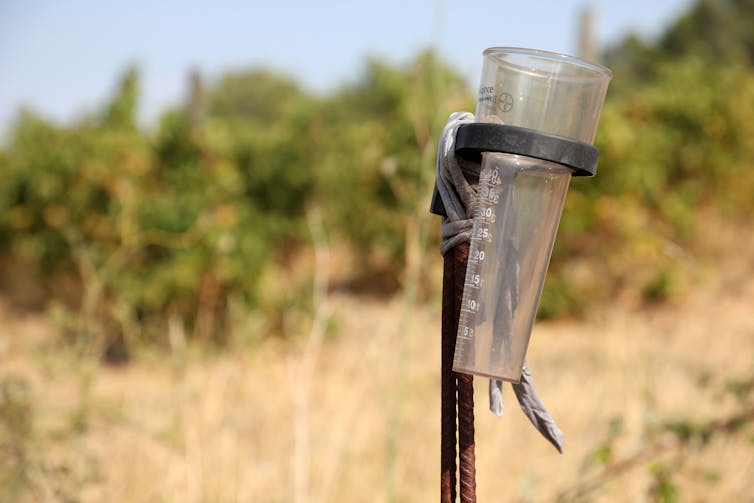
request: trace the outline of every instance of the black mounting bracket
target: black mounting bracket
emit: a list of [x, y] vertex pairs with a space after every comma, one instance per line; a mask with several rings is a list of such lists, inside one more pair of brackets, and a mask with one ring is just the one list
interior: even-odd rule
[[[591, 144], [570, 138], [546, 133], [522, 127], [489, 123], [470, 123], [459, 126], [456, 133], [455, 154], [468, 160], [480, 163], [484, 152], [506, 153], [526, 156], [563, 165], [571, 169], [574, 176], [592, 176], [596, 174], [599, 150]], [[436, 186], [435, 187], [430, 208], [432, 214], [447, 216]]]

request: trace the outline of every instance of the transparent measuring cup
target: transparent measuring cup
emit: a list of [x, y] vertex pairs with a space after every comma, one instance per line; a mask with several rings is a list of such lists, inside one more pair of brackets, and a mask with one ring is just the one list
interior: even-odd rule
[[[519, 382], [521, 372], [571, 174], [570, 168], [551, 162], [514, 154], [484, 153], [481, 166], [478, 199], [475, 215], [453, 366], [454, 371]], [[572, 57], [538, 50], [502, 47], [485, 50], [476, 114], [476, 121], [518, 126], [567, 137], [589, 143], [593, 141], [611, 74], [607, 68]]]

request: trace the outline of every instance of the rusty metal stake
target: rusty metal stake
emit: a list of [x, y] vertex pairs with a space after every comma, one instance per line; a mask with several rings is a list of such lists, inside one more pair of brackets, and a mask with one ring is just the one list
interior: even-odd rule
[[455, 503], [456, 494], [456, 416], [458, 420], [458, 454], [460, 473], [460, 494], [462, 503], [476, 503], [473, 393], [473, 376], [454, 373], [452, 367], [458, 321], [461, 307], [466, 268], [469, 251], [469, 243], [462, 243], [455, 247], [444, 256], [444, 263], [442, 329], [442, 362], [441, 449], [441, 503]]
[[457, 313], [455, 313], [455, 251], [451, 250], [444, 257], [443, 288], [442, 300], [441, 393], [441, 503], [455, 503], [456, 495], [456, 429], [456, 407], [457, 379], [452, 370], [457, 324]]

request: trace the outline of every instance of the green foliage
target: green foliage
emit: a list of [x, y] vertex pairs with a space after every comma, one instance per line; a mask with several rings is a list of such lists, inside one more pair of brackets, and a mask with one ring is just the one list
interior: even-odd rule
[[653, 79], [665, 64], [691, 57], [697, 58], [720, 65], [736, 64], [750, 67], [754, 62], [754, 31], [751, 26], [754, 15], [754, 0], [697, 0], [691, 8], [667, 28], [656, 41], [646, 42], [634, 34], [629, 35], [620, 43], [608, 49], [605, 54], [605, 62], [614, 72], [616, 78], [612, 85], [613, 90], [625, 91], [636, 85]]
[[702, 56], [706, 59], [722, 62], [738, 62], [746, 64], [754, 64], [754, 33], [751, 28], [751, 21], [754, 15], [754, 0], [699, 0], [689, 12], [681, 17], [661, 38], [657, 49], [668, 55], [676, 57], [694, 54]]
[[139, 91], [138, 87], [139, 83], [139, 72], [135, 67], [131, 67], [125, 73], [121, 79], [119, 88], [116, 96], [106, 109], [103, 119], [105, 125], [121, 129], [136, 129], [136, 110]]
[[[714, 463], [714, 459], [702, 461], [701, 453], [716, 442], [729, 444], [746, 438], [754, 425], [754, 404], [752, 393], [754, 379], [749, 374], [741, 378], [719, 383], [719, 397], [727, 399], [728, 415], [702, 420], [692, 415], [685, 414], [663, 419], [657, 418], [653, 405], [649, 399], [643, 427], [641, 445], [621, 454], [620, 441], [625, 436], [620, 419], [613, 419], [609, 422], [606, 435], [584, 459], [580, 480], [572, 487], [560, 493], [558, 501], [581, 501], [596, 493], [604, 486], [636, 469], [645, 468], [650, 476], [650, 483], [646, 490], [650, 501], [673, 502], [681, 500], [679, 481], [691, 477], [715, 485], [722, 477]], [[697, 395], [710, 401], [708, 385], [700, 383]]]
[[624, 430], [623, 418], [615, 417], [609, 421], [606, 434], [601, 442], [584, 461], [581, 470], [582, 474], [596, 467], [605, 467], [614, 461], [615, 453], [615, 442], [620, 437]]
[[[111, 101], [101, 111], [66, 127], [52, 124], [30, 111], [21, 111], [0, 154], [0, 250], [8, 262], [31, 268], [52, 296], [75, 308], [68, 327], [77, 341], [121, 348], [143, 340], [164, 343], [168, 318], [176, 320], [191, 337], [225, 342], [232, 311], [263, 311], [271, 331], [279, 330], [288, 309], [307, 309], [308, 279], [285, 272], [311, 250], [304, 216], [308, 205], [321, 207], [330, 238], [345, 245], [355, 259], [350, 275], [373, 288], [400, 285], [409, 253], [436, 253], [437, 231], [426, 212], [434, 175], [435, 142], [449, 113], [473, 108], [473, 97], [465, 82], [430, 51], [402, 67], [371, 59], [358, 79], [325, 96], [310, 95], [291, 78], [260, 69], [230, 73], [207, 85], [194, 73], [186, 108], [165, 111], [155, 130], [148, 133], [137, 127], [139, 72], [132, 67], [124, 73]], [[542, 317], [582, 314], [595, 299], [627, 299], [631, 302], [662, 302], [682, 292], [688, 275], [685, 262], [710, 235], [709, 223], [745, 220], [754, 207], [754, 73], [752, 69], [752, 0], [701, 1], [654, 43], [630, 37], [606, 54], [616, 73], [599, 128], [600, 170], [595, 179], [572, 181], [541, 305]]]
[[[286, 272], [286, 267], [310, 245], [304, 217], [307, 206], [316, 203], [324, 209], [328, 227], [339, 230], [334, 235], [352, 245], [365, 270], [376, 262], [394, 275], [393, 285], [403, 269], [406, 216], [427, 205], [423, 198], [433, 180], [434, 141], [448, 113], [470, 101], [465, 83], [428, 52], [404, 69], [372, 60], [362, 79], [325, 98], [307, 94], [291, 79], [260, 70], [225, 75], [202, 95], [203, 84], [195, 74], [187, 108], [166, 111], [153, 134], [137, 129], [138, 71], [126, 70], [112, 99], [102, 111], [67, 127], [54, 126], [29, 110], [19, 114], [7, 145], [0, 154], [0, 245], [8, 258], [32, 269], [50, 285], [48, 293], [74, 306], [77, 316], [67, 318], [69, 332], [87, 348], [117, 360], [128, 356], [128, 347], [143, 341], [166, 344], [167, 321], [175, 318], [194, 339], [226, 341], [231, 301], [247, 311], [263, 310], [270, 329], [281, 332], [286, 311], [306, 305], [310, 283]], [[68, 285], [68, 291], [59, 292], [57, 285]]]
[[649, 467], [649, 471], [652, 477], [652, 484], [649, 491], [649, 495], [652, 500], [661, 503], [674, 503], [679, 500], [679, 491], [677, 485], [673, 480], [673, 473], [672, 469], [661, 463], [655, 463]]
[[330, 226], [348, 239], [365, 265], [377, 268], [385, 274], [400, 274], [405, 256], [406, 221], [420, 209], [426, 212], [428, 194], [434, 179], [435, 142], [449, 114], [458, 109], [468, 109], [472, 100], [466, 84], [455, 74], [445, 67], [432, 52], [421, 54], [407, 69], [396, 68], [375, 60], [370, 61], [361, 80], [342, 89], [325, 103], [321, 116], [321, 156], [318, 163], [318, 196], [327, 211]]
[[[542, 302], [542, 313], [547, 316], [582, 312], [581, 298], [622, 298], [634, 302], [656, 302], [671, 299], [684, 290], [691, 254], [699, 261], [704, 244], [717, 236], [713, 226], [744, 220], [751, 214], [754, 189], [754, 75], [751, 63], [752, 17], [744, 15], [753, 7], [749, 1], [700, 2], [653, 45], [631, 36], [607, 53], [607, 62], [616, 72], [603, 113], [596, 143], [601, 152], [599, 174], [593, 179], [572, 181]], [[701, 44], [710, 50], [695, 49]]]
[[[750, 120], [754, 98], [754, 73], [742, 67], [716, 67], [702, 60], [687, 59], [660, 69], [656, 80], [610, 101], [605, 108], [597, 144], [601, 150], [600, 171], [594, 179], [573, 181], [564, 213], [554, 259], [556, 274], [570, 275], [568, 282], [575, 289], [581, 280], [592, 289], [584, 292], [611, 295], [613, 288], [635, 291], [639, 296], [652, 300], [663, 300], [680, 290], [679, 260], [682, 252], [703, 234], [713, 231], [700, 226], [697, 219], [702, 211], [709, 211], [730, 218], [743, 217], [751, 210], [750, 199], [754, 185], [754, 127]], [[590, 274], [577, 276], [580, 257], [589, 257]], [[609, 279], [610, 283], [600, 283], [600, 278]], [[683, 94], [675, 91], [685, 87]]]
[[225, 74], [210, 91], [208, 99], [208, 112], [210, 116], [248, 124], [253, 124], [261, 128], [265, 128], [272, 124], [280, 124], [300, 111], [304, 95], [295, 81], [265, 70], [254, 69], [247, 72]]
[[[83, 287], [80, 296], [81, 323], [72, 330], [108, 347], [124, 341], [159, 340], [169, 314], [178, 315], [199, 338], [223, 337], [227, 296], [233, 291], [253, 307], [257, 297], [256, 282], [266, 261], [275, 253], [276, 242], [296, 238], [308, 180], [270, 174], [285, 172], [280, 164], [270, 166], [266, 159], [281, 164], [300, 153], [286, 151], [295, 142], [279, 130], [265, 131], [263, 139], [250, 143], [255, 131], [241, 131], [228, 141], [229, 126], [208, 121], [206, 130], [193, 131], [181, 111], [166, 113], [153, 139], [134, 128], [136, 73], [128, 71], [114, 100], [108, 105], [102, 121], [90, 119], [69, 128], [57, 128], [28, 112], [21, 115], [13, 130], [3, 166], [0, 228], [9, 253], [20, 261], [34, 265], [40, 273], [52, 276], [73, 274]], [[263, 171], [269, 180], [251, 174]], [[304, 171], [296, 159], [291, 167]], [[291, 197], [278, 197], [283, 190]]]

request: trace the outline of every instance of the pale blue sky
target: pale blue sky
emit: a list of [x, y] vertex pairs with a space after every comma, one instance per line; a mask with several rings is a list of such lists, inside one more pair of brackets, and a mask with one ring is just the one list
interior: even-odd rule
[[423, 48], [433, 46], [475, 86], [483, 49], [492, 46], [523, 46], [574, 54], [576, 50], [578, 13], [589, 3], [598, 13], [597, 36], [602, 45], [615, 41], [630, 29], [650, 37], [690, 5], [690, 0], [585, 0], [539, 1], [383, 0], [370, 2], [323, 0], [318, 1], [134, 0], [123, 2], [96, 0], [0, 0], [0, 132], [4, 131], [20, 105], [28, 105], [55, 120], [66, 121], [101, 104], [111, 92], [117, 75], [132, 61], [142, 69], [141, 121], [148, 126], [163, 108], [182, 99], [188, 70], [196, 66], [210, 79], [228, 70], [265, 64], [292, 75], [312, 90], [324, 92], [358, 75], [367, 55], [381, 56], [396, 63], [405, 62]]

